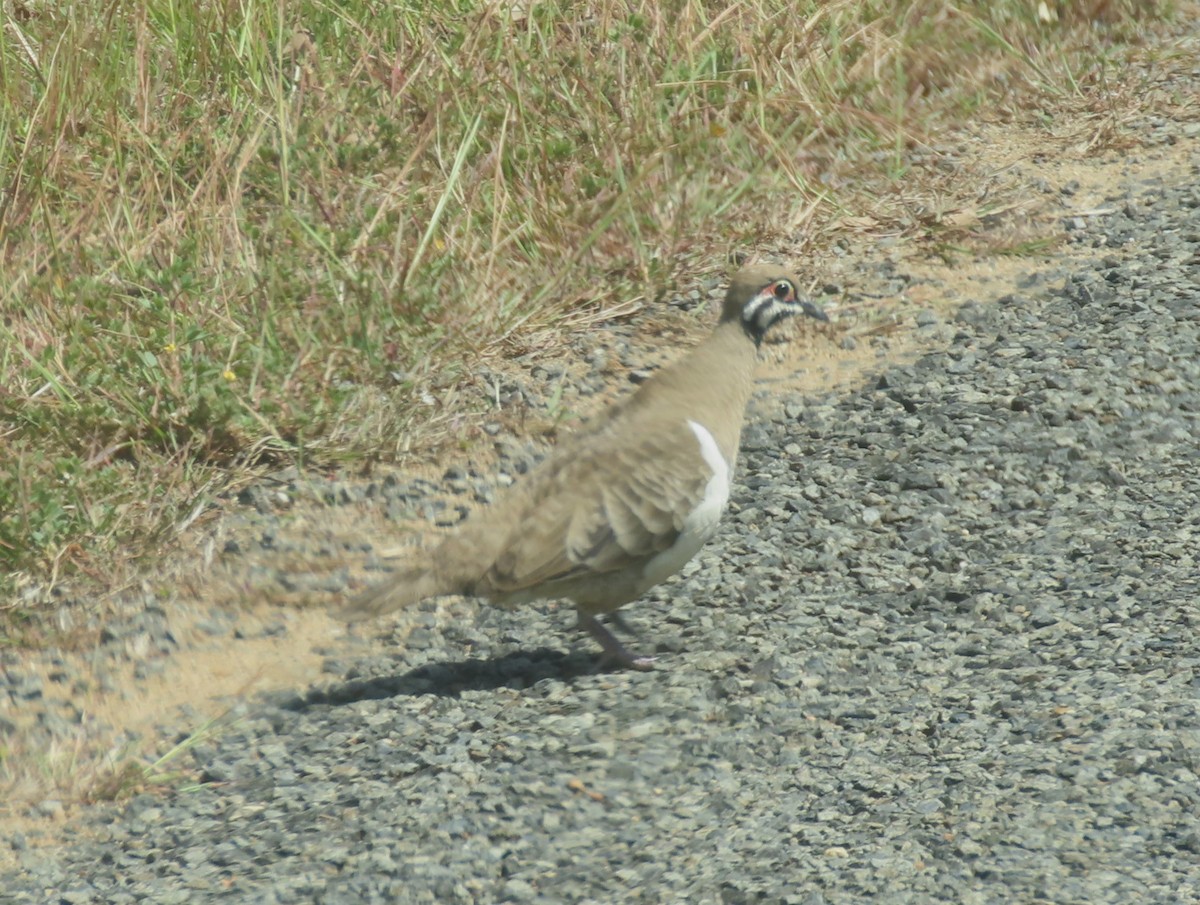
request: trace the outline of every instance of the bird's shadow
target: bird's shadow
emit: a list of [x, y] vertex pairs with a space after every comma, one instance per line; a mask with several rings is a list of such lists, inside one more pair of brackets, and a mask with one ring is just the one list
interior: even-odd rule
[[583, 651], [564, 652], [545, 648], [529, 651], [517, 651], [494, 658], [477, 658], [429, 663], [397, 675], [359, 677], [352, 675], [344, 680], [322, 688], [315, 688], [272, 702], [284, 710], [304, 711], [317, 706], [339, 705], [363, 701], [405, 696], [433, 695], [445, 697], [456, 697], [467, 691], [488, 691], [500, 688], [527, 689], [544, 680], [568, 681], [617, 669], [600, 663], [596, 655]]

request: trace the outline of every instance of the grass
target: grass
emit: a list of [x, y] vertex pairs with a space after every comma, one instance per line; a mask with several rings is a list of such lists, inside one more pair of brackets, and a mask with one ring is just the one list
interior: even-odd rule
[[168, 789], [178, 792], [193, 791], [201, 786], [190, 769], [177, 769], [175, 762], [180, 756], [200, 744], [211, 741], [238, 724], [239, 718], [228, 712], [208, 720], [180, 739], [165, 752], [149, 762], [126, 751], [116, 753], [79, 791], [80, 800], [91, 803], [124, 800], [149, 789]]
[[[161, 754], [144, 756], [140, 745], [126, 741], [115, 746], [108, 746], [102, 737], [80, 725], [73, 734], [48, 741], [33, 752], [24, 749], [25, 739], [18, 739], [14, 748], [0, 743], [0, 788], [5, 789], [5, 801], [8, 805], [49, 795], [72, 802], [90, 803], [123, 800], [147, 790], [190, 791], [197, 787], [193, 772], [177, 763], [181, 756], [200, 744], [210, 742], [239, 725], [242, 718], [234, 707], [212, 718], [205, 720], [189, 732], [181, 736]], [[0, 817], [7, 810], [0, 804]]]
[[423, 401], [470, 382], [476, 366], [536, 350], [583, 317], [599, 320], [631, 299], [651, 298], [718, 268], [729, 253], [781, 245], [810, 249], [834, 216], [883, 210], [927, 176], [907, 172], [905, 150], [970, 117], [1030, 116], [1063, 106], [1092, 104], [1166, 6], [1137, 0], [1050, 2], [945, 3], [936, 0], [720, 3], [601, 0], [585, 8], [563, 2], [198, 2], [108, 0], [60, 10], [53, 4], [15, 0], [0, 21], [0, 574], [0, 637], [18, 645], [55, 587], [63, 582], [110, 588], [141, 574], [211, 497], [261, 467], [393, 460], [438, 439], [438, 412]]

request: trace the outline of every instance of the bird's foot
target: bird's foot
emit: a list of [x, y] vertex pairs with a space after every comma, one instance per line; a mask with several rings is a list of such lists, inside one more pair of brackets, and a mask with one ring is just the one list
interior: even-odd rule
[[[637, 656], [632, 653], [603, 625], [592, 614], [581, 611], [578, 615], [580, 627], [586, 630], [603, 648], [604, 654], [600, 661], [601, 665], [613, 663], [622, 667], [642, 671], [652, 670], [657, 658], [650, 656]], [[617, 624], [624, 626], [622, 621], [617, 620]]]

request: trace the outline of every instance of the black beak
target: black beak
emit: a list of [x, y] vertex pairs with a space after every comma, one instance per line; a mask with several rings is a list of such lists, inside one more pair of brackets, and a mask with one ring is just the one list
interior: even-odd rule
[[805, 314], [819, 321], [829, 323], [829, 318], [827, 314], [813, 302], [807, 299], [800, 299], [799, 302], [801, 308]]

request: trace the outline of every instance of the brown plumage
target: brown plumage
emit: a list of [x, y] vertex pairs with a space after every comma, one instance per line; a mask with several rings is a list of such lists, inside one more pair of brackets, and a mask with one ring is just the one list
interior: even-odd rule
[[375, 617], [430, 597], [451, 594], [475, 596], [505, 607], [540, 599], [567, 598], [576, 604], [581, 624], [602, 644], [608, 656], [629, 667], [648, 668], [650, 659], [633, 657], [595, 617], [618, 609], [681, 568], [714, 532], [726, 503], [746, 406], [752, 390], [758, 343], [775, 322], [795, 312], [826, 319], [813, 304], [797, 297], [798, 280], [780, 266], [760, 265], [743, 268], [731, 281], [718, 325], [707, 339], [563, 443], [530, 475], [427, 552], [351, 602], [343, 614], [348, 620]]

